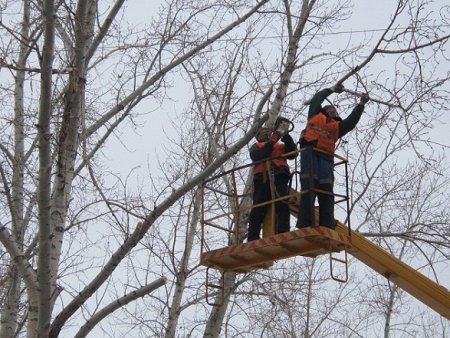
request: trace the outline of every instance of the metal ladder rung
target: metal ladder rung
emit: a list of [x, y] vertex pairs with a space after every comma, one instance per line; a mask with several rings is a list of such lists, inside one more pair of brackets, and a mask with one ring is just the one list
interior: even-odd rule
[[332, 260], [343, 263], [347, 264], [347, 260], [337, 258], [333, 257], [331, 257]]
[[[330, 244], [330, 250], [329, 254], [330, 260], [330, 275], [333, 280], [343, 283], [346, 283], [348, 280], [348, 260], [347, 251], [346, 249], [342, 250], [344, 251], [344, 259], [336, 258], [338, 257], [333, 257], [333, 252]], [[341, 263], [345, 266], [345, 269], [344, 278], [340, 278], [334, 274], [333, 267], [333, 261]]]

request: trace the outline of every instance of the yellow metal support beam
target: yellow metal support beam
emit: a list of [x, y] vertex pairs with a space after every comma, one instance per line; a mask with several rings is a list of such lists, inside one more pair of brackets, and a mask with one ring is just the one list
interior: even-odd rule
[[[372, 242], [357, 232], [351, 230], [351, 240], [352, 246], [347, 250], [350, 254], [374, 270], [379, 273], [404, 290], [446, 318], [450, 320], [450, 292], [444, 287], [438, 284]], [[339, 223], [335, 230], [341, 234], [348, 234], [348, 229], [343, 223]]]
[[[450, 292], [444, 287], [440, 285], [397, 258], [382, 248], [372, 242], [357, 232], [351, 231], [341, 222], [337, 222], [337, 226], [335, 230], [342, 235], [350, 235], [351, 241], [351, 247], [347, 249], [348, 253], [388, 279], [396, 285], [449, 320], [450, 320]], [[297, 217], [300, 196], [291, 189], [291, 194], [298, 197], [297, 203], [291, 203], [290, 208], [291, 214]], [[318, 225], [318, 211], [316, 208], [315, 213], [316, 225]]]
[[268, 208], [263, 224], [262, 229], [263, 238], [271, 236], [275, 234], [275, 203], [271, 203]]

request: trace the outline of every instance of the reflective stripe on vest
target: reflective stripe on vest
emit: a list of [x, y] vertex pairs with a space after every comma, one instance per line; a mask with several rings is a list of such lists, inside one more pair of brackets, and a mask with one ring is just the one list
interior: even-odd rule
[[318, 113], [312, 117], [308, 120], [305, 132], [303, 138], [308, 142], [312, 142], [317, 141], [316, 147], [320, 149], [330, 153], [334, 153], [335, 149], [335, 145], [338, 139], [339, 135], [339, 126], [338, 122], [333, 119], [329, 119], [327, 122], [327, 116], [322, 113]]
[[[254, 170], [254, 174], [261, 173], [267, 170], [268, 169], [267, 162], [271, 162], [273, 166], [280, 167], [288, 167], [287, 160], [283, 157], [278, 157], [280, 158], [275, 158], [269, 161], [263, 162], [256, 164]], [[271, 157], [277, 157], [283, 155], [285, 151], [285, 147], [284, 143], [278, 142], [273, 145], [273, 149], [271, 155]], [[265, 142], [257, 142], [256, 145], [258, 148], [262, 148], [264, 146]]]

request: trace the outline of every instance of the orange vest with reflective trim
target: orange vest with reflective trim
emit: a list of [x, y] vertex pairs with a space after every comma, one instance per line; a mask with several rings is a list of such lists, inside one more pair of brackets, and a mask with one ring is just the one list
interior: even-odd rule
[[339, 137], [339, 124], [336, 120], [332, 119], [327, 120], [327, 116], [322, 113], [318, 113], [310, 118], [307, 123], [305, 131], [302, 138], [308, 142], [312, 142], [317, 141], [316, 147], [327, 152], [334, 154], [335, 150], [335, 145]]
[[[289, 167], [287, 163], [287, 161], [285, 157], [281, 157], [277, 158], [274, 158], [274, 159], [256, 164], [254, 170], [254, 174], [261, 173], [267, 170], [267, 162], [271, 162], [273, 166], [280, 167]], [[277, 157], [283, 155], [285, 151], [285, 148], [284, 143], [278, 142], [273, 145], [273, 149], [271, 155], [271, 157]], [[256, 142], [256, 147], [261, 148], [264, 146], [265, 142]]]

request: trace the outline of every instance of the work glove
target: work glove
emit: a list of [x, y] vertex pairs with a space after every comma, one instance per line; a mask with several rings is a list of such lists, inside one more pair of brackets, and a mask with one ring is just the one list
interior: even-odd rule
[[359, 104], [361, 105], [365, 105], [370, 99], [368, 94], [366, 93], [365, 93], [360, 97], [360, 101]]
[[281, 134], [276, 131], [274, 131], [271, 136], [271, 140], [274, 145], [279, 140], [281, 136], [279, 135]]
[[343, 84], [341, 83], [339, 83], [335, 85], [330, 88], [333, 92], [338, 93], [342, 93], [345, 88]]

